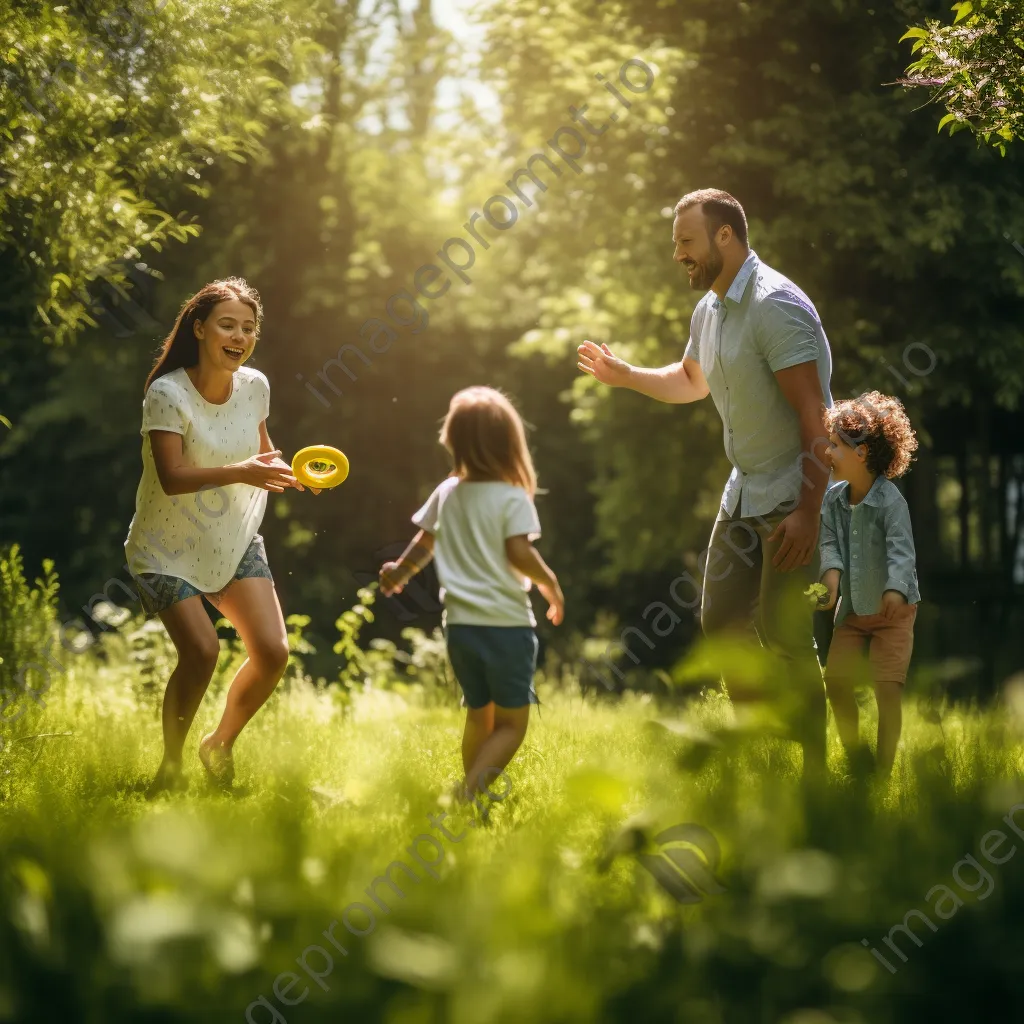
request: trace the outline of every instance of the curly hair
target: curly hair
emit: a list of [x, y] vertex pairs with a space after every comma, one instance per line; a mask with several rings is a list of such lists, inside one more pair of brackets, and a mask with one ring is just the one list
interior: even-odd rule
[[904, 475], [910, 467], [912, 456], [918, 447], [918, 441], [902, 403], [898, 398], [871, 391], [852, 399], [841, 400], [825, 412], [825, 424], [829, 432], [837, 433], [843, 441], [853, 447], [863, 444], [867, 446], [866, 467], [872, 473], [894, 479]]

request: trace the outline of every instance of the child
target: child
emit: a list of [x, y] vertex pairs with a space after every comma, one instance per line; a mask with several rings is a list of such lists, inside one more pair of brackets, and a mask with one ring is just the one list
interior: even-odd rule
[[396, 593], [436, 555], [448, 653], [468, 707], [462, 751], [465, 778], [462, 796], [474, 800], [510, 761], [526, 736], [530, 704], [538, 702], [533, 682], [537, 653], [536, 622], [527, 592], [532, 579], [548, 603], [547, 617], [557, 626], [563, 619], [564, 599], [557, 579], [530, 542], [541, 535], [534, 500], [536, 477], [520, 417], [504, 394], [488, 387], [471, 387], [454, 395], [439, 437], [453, 459], [454, 473], [440, 484], [412, 520], [420, 529], [401, 558], [380, 568], [380, 587], [386, 597]]
[[826, 412], [825, 424], [830, 434], [829, 456], [834, 482], [823, 500], [820, 548], [822, 582], [829, 590], [822, 607], [832, 609], [840, 598], [825, 674], [827, 691], [842, 742], [852, 760], [863, 759], [854, 686], [862, 679], [865, 648], [878, 705], [877, 768], [885, 778], [891, 773], [902, 724], [901, 699], [913, 645], [913, 627], [920, 598], [915, 565], [915, 552], [907, 503], [891, 480], [906, 473], [918, 442], [900, 400], [875, 391], [837, 403]]

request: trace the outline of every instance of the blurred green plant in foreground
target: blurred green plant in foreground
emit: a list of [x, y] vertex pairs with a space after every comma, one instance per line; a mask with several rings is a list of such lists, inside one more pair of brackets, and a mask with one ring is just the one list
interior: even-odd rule
[[[461, 714], [446, 674], [441, 638], [409, 633], [409, 652], [387, 644], [358, 648], [359, 630], [372, 614], [373, 590], [366, 590], [359, 610], [338, 623], [349, 667], [336, 685], [310, 679], [302, 669], [304, 616], [289, 618], [293, 659], [285, 679], [237, 744], [237, 796], [206, 791], [194, 759], [188, 796], [148, 804], [141, 793], [159, 758], [159, 694], [172, 654], [161, 631], [110, 608], [102, 611], [111, 628], [68, 664], [41, 707], [30, 701], [0, 759], [0, 1021], [245, 1021], [358, 1021], [387, 1022], [781, 1021], [802, 1024], [985, 1020], [1005, 1015], [1020, 966], [1024, 876], [1016, 849], [1024, 836], [1002, 820], [1023, 799], [1024, 717], [1015, 687], [1008, 708], [982, 712], [933, 703], [923, 712], [909, 699], [903, 745], [889, 786], [850, 778], [835, 733], [831, 733], [829, 786], [800, 785], [800, 752], [766, 718], [738, 717], [722, 694], [706, 690], [680, 711], [628, 690], [618, 701], [586, 699], [567, 675], [537, 680], [544, 704], [508, 774], [512, 787], [490, 810], [490, 828], [464, 829], [458, 842], [443, 840], [438, 822], [455, 831], [459, 818], [443, 796], [460, 773]], [[676, 902], [641, 865], [668, 828], [715, 840], [714, 885], [703, 885], [698, 901]], [[235, 637], [223, 636], [221, 662], [192, 734], [194, 743], [219, 714], [226, 684], [243, 653]], [[20, 598], [14, 611], [19, 637], [53, 628], [42, 601]], [[953, 915], [936, 916], [928, 893], [941, 884], [961, 900]], [[443, 851], [432, 874], [420, 869], [409, 848], [434, 842]], [[1000, 867], [983, 859], [984, 839], [993, 828], [1005, 833]], [[990, 885], [963, 867], [967, 854], [987, 869]], [[372, 910], [372, 925], [350, 911], [356, 902]], [[343, 956], [323, 937], [330, 928], [347, 950]], [[334, 951], [330, 969], [312, 947]], [[888, 935], [907, 958], [902, 961], [884, 942]], [[934, 931], [909, 912], [930, 914]], [[893, 974], [867, 948], [887, 956]]]

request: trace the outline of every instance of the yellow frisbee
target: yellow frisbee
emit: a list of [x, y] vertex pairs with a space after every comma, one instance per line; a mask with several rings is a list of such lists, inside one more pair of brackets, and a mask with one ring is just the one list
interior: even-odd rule
[[291, 466], [296, 479], [306, 487], [323, 489], [332, 488], [340, 484], [347, 478], [349, 471], [349, 463], [347, 457], [338, 449], [328, 446], [309, 446], [298, 451], [293, 458]]

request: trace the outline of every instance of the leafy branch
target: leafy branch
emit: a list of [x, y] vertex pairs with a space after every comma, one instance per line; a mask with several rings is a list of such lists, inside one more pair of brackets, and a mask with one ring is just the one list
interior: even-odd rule
[[921, 26], [910, 28], [899, 41], [913, 40], [912, 53], [918, 56], [898, 83], [906, 87], [931, 89], [931, 102], [944, 104], [947, 112], [938, 123], [938, 131], [948, 127], [950, 135], [969, 128], [979, 140], [998, 148], [1004, 156], [1008, 142], [1021, 138], [1024, 130], [1024, 0], [964, 0], [951, 8], [956, 12], [953, 24], [944, 25], [934, 19]]

